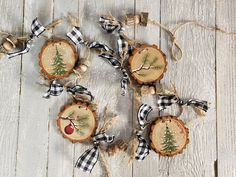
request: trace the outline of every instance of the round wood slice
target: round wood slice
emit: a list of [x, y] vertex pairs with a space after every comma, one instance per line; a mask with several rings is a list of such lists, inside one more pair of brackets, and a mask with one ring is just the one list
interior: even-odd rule
[[64, 138], [69, 139], [72, 143], [79, 142], [83, 142], [91, 138], [94, 134], [96, 130], [96, 115], [94, 111], [88, 106], [82, 103], [77, 103], [66, 107], [63, 111], [59, 113], [57, 120], [57, 123], [58, 127]]
[[41, 70], [46, 77], [50, 79], [61, 78], [67, 77], [73, 70], [74, 67], [78, 57], [76, 50], [76, 49], [73, 44], [72, 44], [68, 41], [64, 39], [57, 39], [55, 40], [51, 40], [49, 41], [43, 46], [39, 55], [39, 64], [41, 68]]
[[158, 49], [156, 45], [150, 45], [144, 44], [139, 47], [135, 48], [132, 55], [129, 59], [130, 71], [134, 79], [138, 81], [138, 83], [143, 84], [150, 84], [154, 82], [162, 79], [164, 74], [166, 70], [167, 63], [165, 55], [160, 49]]
[[155, 151], [161, 155], [166, 156], [173, 156], [177, 154], [182, 153], [183, 149], [185, 149], [189, 141], [188, 136], [189, 133], [188, 128], [186, 128], [182, 120], [178, 119], [174, 116], [165, 116], [158, 118], [152, 123], [151, 127], [150, 136], [151, 146]]

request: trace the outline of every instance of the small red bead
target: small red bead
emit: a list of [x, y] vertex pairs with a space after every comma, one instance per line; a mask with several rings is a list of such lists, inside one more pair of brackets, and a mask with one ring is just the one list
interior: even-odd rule
[[64, 130], [66, 134], [72, 134], [74, 132], [74, 128], [72, 124], [70, 124], [66, 126]]

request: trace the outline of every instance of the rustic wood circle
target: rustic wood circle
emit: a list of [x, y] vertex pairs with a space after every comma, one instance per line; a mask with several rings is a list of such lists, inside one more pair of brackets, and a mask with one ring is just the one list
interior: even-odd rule
[[[78, 55], [75, 46], [68, 41], [64, 39], [54, 39], [49, 41], [43, 46], [39, 55], [39, 64], [41, 68], [42, 73], [49, 79], [59, 79], [67, 77], [72, 72], [78, 58]], [[55, 73], [53, 63], [54, 65], [56, 53], [57, 49], [61, 56], [65, 69], [65, 73], [59, 74]]]
[[[79, 142], [81, 143], [91, 138], [95, 133], [97, 127], [96, 114], [89, 105], [88, 105], [84, 103], [79, 102], [66, 106], [64, 110], [58, 114], [57, 121], [57, 125], [59, 129], [59, 130], [63, 136], [65, 138], [69, 140], [73, 143]], [[66, 117], [70, 115], [72, 111], [73, 112], [75, 113], [70, 117], [76, 118], [75, 117], [79, 116], [82, 117], [87, 116], [87, 120], [86, 122], [88, 126], [79, 128], [79, 129], [83, 131], [83, 134], [81, 134], [74, 129], [74, 132], [71, 134], [67, 134], [65, 131], [65, 127], [72, 123], [68, 120], [62, 119], [62, 117]]]
[[[161, 116], [163, 117], [159, 117], [151, 124], [150, 135], [150, 140], [152, 149], [156, 152], [163, 156], [173, 156], [182, 153], [183, 149], [185, 149], [187, 144], [189, 143], [189, 137], [188, 139], [189, 131], [187, 127], [186, 129], [184, 122], [176, 117], [174, 116]], [[163, 143], [166, 129], [166, 125], [172, 133], [174, 140], [174, 144], [176, 147], [176, 149], [170, 152], [171, 151], [166, 151], [165, 152]]]
[[[140, 84], [150, 84], [154, 83], [154, 82], [162, 79], [167, 69], [167, 63], [165, 54], [155, 45], [152, 45], [144, 44], [140, 46], [136, 48], [135, 48], [132, 54], [129, 59], [129, 66], [130, 72], [134, 79]], [[141, 69], [141, 66], [143, 66], [143, 69]], [[144, 64], [144, 59], [146, 61]], [[148, 69], [146, 68], [151, 67]]]

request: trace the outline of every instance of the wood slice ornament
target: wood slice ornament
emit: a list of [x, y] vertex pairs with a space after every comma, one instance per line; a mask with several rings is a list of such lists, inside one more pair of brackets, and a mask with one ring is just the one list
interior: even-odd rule
[[131, 57], [129, 59], [130, 72], [133, 78], [140, 84], [151, 84], [154, 82], [162, 79], [167, 67], [167, 63], [165, 54], [155, 45], [150, 45], [144, 44], [139, 47], [135, 48], [133, 52]]
[[43, 46], [39, 55], [39, 64], [41, 68], [42, 73], [49, 79], [59, 79], [67, 77], [73, 70], [74, 67], [78, 58], [77, 52], [75, 46], [68, 41], [64, 39], [56, 39], [48, 41], [44, 46]]
[[158, 118], [152, 123], [150, 132], [150, 136], [151, 146], [153, 150], [163, 156], [173, 156], [182, 152], [186, 147], [186, 146], [189, 142], [188, 134], [189, 134], [188, 128], [186, 128], [184, 122], [176, 117], [174, 116], [165, 116]]
[[94, 134], [97, 126], [96, 119], [96, 114], [94, 110], [89, 105], [79, 102], [65, 107], [63, 111], [59, 113], [57, 120], [57, 124], [59, 129], [63, 136], [65, 138], [69, 140], [73, 143], [79, 142], [81, 143], [91, 138]]

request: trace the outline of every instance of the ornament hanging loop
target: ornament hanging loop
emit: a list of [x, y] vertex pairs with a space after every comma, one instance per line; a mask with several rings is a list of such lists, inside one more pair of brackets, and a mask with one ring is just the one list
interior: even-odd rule
[[180, 61], [183, 57], [183, 51], [178, 43], [177, 44], [176, 38], [172, 33], [171, 38], [171, 44], [172, 42], [171, 47], [171, 53], [172, 57], [176, 62]]

